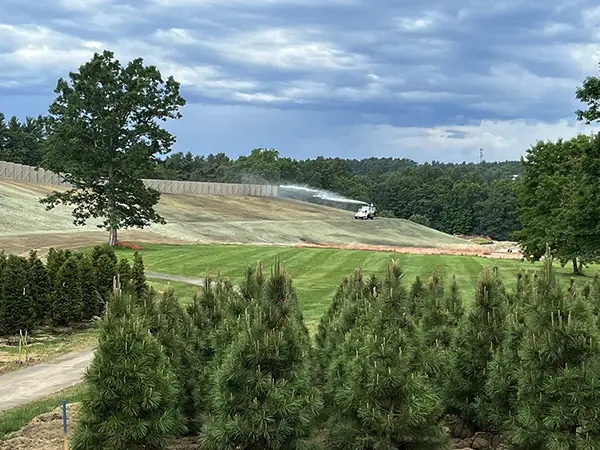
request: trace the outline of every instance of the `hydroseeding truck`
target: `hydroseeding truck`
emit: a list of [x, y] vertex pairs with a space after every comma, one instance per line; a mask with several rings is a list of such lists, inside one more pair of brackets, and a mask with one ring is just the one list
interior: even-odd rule
[[374, 219], [376, 214], [376, 209], [372, 203], [371, 204], [367, 206], [363, 206], [356, 212], [354, 217], [358, 220], [359, 219], [365, 220], [370, 219]]

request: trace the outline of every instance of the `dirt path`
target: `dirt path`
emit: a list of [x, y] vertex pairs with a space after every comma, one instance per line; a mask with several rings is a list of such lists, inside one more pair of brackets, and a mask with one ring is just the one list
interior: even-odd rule
[[44, 363], [35, 365], [16, 371], [0, 375], [0, 410], [7, 410], [36, 400], [79, 383], [88, 365], [92, 360], [94, 347], [89, 347], [83, 350], [66, 354]]

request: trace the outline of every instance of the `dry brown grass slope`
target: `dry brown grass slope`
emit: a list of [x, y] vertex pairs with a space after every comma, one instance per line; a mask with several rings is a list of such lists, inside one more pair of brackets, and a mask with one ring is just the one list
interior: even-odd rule
[[[404, 220], [380, 219], [373, 221], [355, 221], [352, 212], [324, 206], [280, 198], [179, 195], [163, 195], [157, 209], [167, 220], [167, 226], [154, 225], [145, 230], [134, 230], [121, 233], [121, 238], [127, 240], [165, 242], [296, 244], [303, 241], [321, 243], [357, 243], [377, 245], [432, 247], [464, 245], [464, 241], [434, 230]], [[54, 246], [81, 247], [106, 240], [106, 234], [96, 227], [97, 222], [93, 221], [85, 227], [73, 226], [69, 207], [59, 207], [47, 212], [38, 199], [52, 191], [55, 187], [28, 183], [0, 180], [0, 247], [10, 251], [23, 252], [31, 248], [45, 249]]]

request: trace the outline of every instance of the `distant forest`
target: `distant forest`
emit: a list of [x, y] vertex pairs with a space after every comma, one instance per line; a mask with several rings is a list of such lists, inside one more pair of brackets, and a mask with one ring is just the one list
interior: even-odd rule
[[[421, 164], [405, 158], [368, 158], [363, 160], [319, 157], [315, 159], [297, 160], [281, 156], [276, 149], [253, 149], [249, 155], [233, 159], [222, 153], [195, 156], [190, 153], [172, 153], [163, 160], [157, 160], [148, 178], [195, 181], [274, 184], [296, 184], [329, 191], [350, 198], [375, 204], [382, 215], [414, 220], [450, 234], [471, 234], [486, 235], [497, 240], [509, 239], [512, 232], [519, 229], [514, 178], [524, 172], [520, 161], [469, 163], [462, 164], [435, 162]], [[0, 112], [0, 160], [36, 166], [40, 165], [43, 157], [44, 128], [42, 117], [29, 117], [22, 123], [16, 116], [8, 119]]]

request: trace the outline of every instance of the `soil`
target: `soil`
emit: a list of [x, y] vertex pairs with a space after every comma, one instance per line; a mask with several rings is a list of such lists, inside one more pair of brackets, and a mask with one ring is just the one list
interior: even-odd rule
[[[51, 412], [40, 415], [31, 420], [28, 424], [5, 441], [0, 441], [0, 450], [64, 450], [64, 445], [62, 415], [62, 407], [59, 407]], [[168, 448], [170, 450], [195, 450], [199, 447], [195, 438], [182, 438], [174, 441]], [[67, 415], [70, 435], [76, 421], [79, 403], [67, 404]]]
[[[40, 256], [44, 256], [51, 247], [60, 248], [79, 249], [88, 247], [92, 245], [101, 244], [107, 242], [107, 233], [103, 231], [78, 231], [74, 232], [58, 232], [40, 233], [0, 237], [0, 248], [6, 252], [26, 256], [31, 249], [37, 249]], [[119, 233], [119, 239], [125, 241], [145, 242], [159, 244], [184, 244], [189, 242], [179, 239], [165, 236], [145, 230], [130, 230]]]
[[523, 259], [522, 253], [517, 251], [509, 252], [505, 250], [501, 252], [500, 248], [483, 248], [479, 245], [465, 246], [423, 247], [393, 246], [370, 245], [354, 243], [352, 244], [328, 243], [317, 243], [303, 242], [295, 246], [299, 248], [307, 247], [320, 248], [328, 248], [347, 249], [402, 253], [419, 254], [459, 255], [478, 256], [491, 258], [514, 259]]

